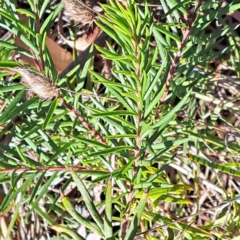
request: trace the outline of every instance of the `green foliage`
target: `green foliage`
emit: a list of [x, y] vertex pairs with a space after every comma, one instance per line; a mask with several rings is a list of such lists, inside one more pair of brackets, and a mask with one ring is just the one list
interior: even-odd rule
[[[240, 177], [237, 160], [239, 156], [237, 143], [228, 142], [213, 132], [220, 120], [231, 129], [224, 132], [228, 134], [234, 131], [238, 138], [237, 131], [230, 119], [239, 108], [235, 102], [239, 95], [222, 100], [220, 96], [213, 93], [213, 86], [217, 88], [217, 78], [219, 74], [212, 64], [216, 60], [229, 67], [235, 76], [240, 76], [238, 24], [228, 24], [227, 15], [239, 8], [239, 4], [234, 2], [222, 8], [221, 2], [203, 1], [170, 1], [160, 0], [161, 10], [153, 10], [153, 6], [145, 1], [141, 4], [129, 0], [124, 6], [121, 2], [112, 0], [107, 4], [101, 4], [105, 15], [99, 15], [95, 24], [108, 35], [105, 47], [94, 46], [100, 53], [103, 59], [111, 60], [112, 64], [110, 80], [93, 69], [93, 62], [90, 58], [80, 72], [78, 66], [59, 79], [51, 56], [46, 46], [46, 39], [63, 7], [63, 1], [55, 7], [50, 6], [50, 1], [38, 1], [28, 0], [29, 9], [16, 8], [12, 1], [6, 0], [0, 3], [0, 25], [4, 30], [17, 36], [28, 46], [28, 50], [16, 45], [12, 35], [6, 40], [0, 42], [0, 95], [2, 104], [0, 118], [1, 127], [0, 150], [0, 180], [4, 197], [0, 203], [0, 215], [12, 214], [13, 219], [6, 232], [0, 232], [6, 238], [11, 234], [16, 237], [18, 221], [29, 224], [31, 217], [37, 215], [36, 220], [41, 227], [38, 233], [48, 237], [46, 226], [61, 234], [66, 239], [86, 239], [77, 231], [79, 224], [85, 226], [88, 233], [94, 233], [104, 239], [121, 239], [130, 240], [141, 234], [147, 239], [232, 239], [234, 230], [239, 234], [238, 206], [234, 206], [229, 216], [230, 221], [224, 221], [223, 216], [216, 214], [216, 222], [210, 217], [197, 222], [196, 217], [202, 212], [200, 199], [203, 194], [200, 190], [203, 179], [202, 171], [209, 168], [213, 173], [220, 171], [234, 177]], [[60, 87], [71, 90], [82, 91], [85, 79], [91, 80], [92, 90], [104, 98], [91, 96], [87, 99], [76, 93], [70, 93], [61, 88], [59, 99], [43, 102], [37, 97], [27, 98], [25, 88], [18, 80], [19, 75], [14, 75], [8, 71], [19, 65], [11, 57], [13, 50], [31, 58], [50, 80]], [[232, 197], [237, 193], [231, 186], [228, 192], [219, 176], [214, 175], [217, 179], [215, 191], [222, 194], [224, 199]], [[69, 190], [72, 186], [76, 187], [78, 193], [76, 202], [71, 202], [70, 198], [61, 195]], [[220, 161], [226, 150], [230, 152], [232, 163], [213, 161], [212, 155], [217, 155]], [[89, 215], [83, 216], [77, 209], [81, 201], [86, 208]], [[23, 13], [29, 17], [27, 25], [19, 20], [18, 13]], [[103, 194], [104, 198], [94, 197], [97, 186]], [[19, 210], [24, 205], [28, 209], [22, 217]], [[222, 115], [222, 111], [230, 111], [229, 117], [225, 119]], [[220, 27], [211, 27], [217, 22]], [[113, 229], [114, 224], [118, 226], [118, 230]], [[45, 16], [46, 9], [50, 13]], [[221, 46], [223, 40], [227, 42]]]

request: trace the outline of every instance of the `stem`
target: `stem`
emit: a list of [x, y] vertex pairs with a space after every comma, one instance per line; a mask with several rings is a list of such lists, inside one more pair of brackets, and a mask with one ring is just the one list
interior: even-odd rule
[[183, 36], [179, 51], [176, 55], [172, 62], [169, 73], [168, 74], [167, 79], [165, 84], [166, 88], [163, 94], [161, 101], [161, 103], [164, 103], [168, 94], [170, 86], [170, 83], [172, 80], [176, 71], [178, 64], [182, 56], [183, 49], [185, 48], [187, 41], [187, 40], [191, 33], [194, 23], [194, 22], [196, 19], [197, 14], [196, 14], [198, 9], [199, 9], [203, 1], [201, 0], [200, 0], [197, 5], [195, 10], [193, 13], [189, 13], [191, 14], [191, 16], [189, 20], [189, 27], [185, 32]]
[[[142, 111], [141, 105], [140, 101], [138, 101], [137, 106], [137, 125], [136, 136], [137, 134], [136, 143], [136, 147], [134, 155], [135, 159], [134, 166], [134, 176], [137, 172], [137, 164], [140, 159], [140, 152], [141, 134], [141, 128], [140, 124], [142, 120], [142, 115], [141, 117]], [[142, 85], [141, 80], [140, 65], [141, 59], [139, 58], [138, 49], [138, 45], [137, 36], [135, 35], [134, 51], [135, 55], [137, 58], [137, 63], [135, 73], [139, 80], [137, 91], [138, 99], [141, 99], [142, 88], [141, 83]]]
[[[136, 138], [136, 147], [134, 151], [134, 157], [135, 159], [133, 167], [133, 176], [137, 175], [138, 169], [138, 163], [140, 159], [141, 155], [140, 153], [141, 137], [141, 126], [140, 124], [142, 120], [142, 108], [141, 104], [142, 84], [141, 79], [140, 64], [141, 62], [140, 55], [138, 52], [138, 47], [139, 43], [138, 38], [135, 33], [134, 36], [134, 53], [136, 57], [137, 60], [135, 73], [138, 78], [137, 87], [137, 96], [139, 100], [137, 104], [137, 118], [136, 123], [137, 127], [136, 132], [137, 137]], [[123, 231], [122, 229], [121, 236], [123, 238], [125, 238], [126, 234], [126, 230], [129, 229], [131, 222], [129, 221], [129, 217], [131, 213], [130, 211], [130, 207], [129, 207], [125, 218], [126, 220], [122, 226]], [[134, 201], [134, 184], [130, 185], [128, 201], [130, 203], [129, 206], [132, 206]]]
[[[35, 13], [36, 19], [36, 26], [35, 24], [36, 30], [36, 32], [38, 35], [41, 27], [41, 23], [40, 22], [38, 9], [36, 5], [36, 3], [37, 5], [36, 0], [34, 0]], [[42, 72], [43, 70], [44, 72], [45, 67], [44, 64], [43, 53], [42, 48], [43, 47], [39, 46], [40, 59], [41, 65], [40, 63], [41, 67], [40, 66]]]
[[92, 135], [96, 137], [97, 140], [101, 143], [105, 145], [107, 145], [107, 143], [106, 141], [97, 130], [96, 130], [86, 121], [84, 117], [79, 114], [77, 110], [72, 107], [71, 105], [66, 102], [62, 96], [59, 96], [60, 103], [67, 109], [81, 122], [84, 127], [90, 131]]
[[40, 166], [42, 167], [31, 168], [27, 167], [17, 168], [12, 168], [0, 169], [0, 173], [7, 173], [18, 172], [18, 173], [22, 172], [33, 171], [68, 171], [85, 172], [95, 172], [104, 173], [103, 171], [99, 171], [95, 170], [94, 171], [91, 169], [83, 167], [74, 167], [56, 166], [46, 167], [48, 166]]

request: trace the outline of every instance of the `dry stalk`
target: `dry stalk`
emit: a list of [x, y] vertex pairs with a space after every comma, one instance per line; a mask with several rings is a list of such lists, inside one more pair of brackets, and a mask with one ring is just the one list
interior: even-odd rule
[[46, 77], [37, 73], [36, 73], [31, 69], [27, 67], [23, 66], [19, 66], [12, 69], [14, 71], [21, 74], [22, 77], [21, 82], [23, 84], [31, 91], [37, 95], [37, 96], [43, 100], [51, 100], [54, 98], [59, 98], [61, 104], [73, 114], [81, 123], [85, 128], [89, 130], [92, 135], [101, 143], [105, 145], [107, 145], [106, 141], [105, 140], [98, 131], [93, 128], [85, 119], [84, 117], [79, 114], [77, 110], [73, 108], [70, 104], [66, 103], [66, 102], [59, 92], [59, 88], [52, 82]]

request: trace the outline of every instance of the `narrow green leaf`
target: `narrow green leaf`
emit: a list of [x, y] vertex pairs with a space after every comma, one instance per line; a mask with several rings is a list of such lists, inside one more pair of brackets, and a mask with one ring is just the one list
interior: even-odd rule
[[112, 224], [112, 182], [111, 184], [112, 180], [113, 179], [109, 179], [107, 182], [106, 192], [105, 194], [106, 198], [105, 203], [105, 210], [104, 227], [105, 239], [112, 240], [114, 240]]
[[24, 33], [20, 31], [21, 28], [26, 31], [26, 32], [32, 34], [30, 35], [35, 36], [35, 33], [31, 28], [24, 24], [19, 20], [15, 18], [7, 13], [0, 10], [0, 15], [1, 15], [6, 18], [8, 19], [16, 25], [14, 26], [20, 27], [19, 32], [20, 35]]
[[5, 197], [2, 203], [0, 208], [0, 212], [4, 212], [3, 211], [13, 200], [14, 199], [15, 199], [18, 194], [21, 193], [25, 192], [26, 190], [31, 184], [36, 175], [36, 173], [32, 173], [34, 174], [29, 174], [25, 181], [24, 181], [20, 187], [11, 191], [10, 190], [10, 194], [9, 197]]
[[[130, 128], [131, 129], [137, 130], [136, 129], [135, 125], [134, 125], [130, 122], [127, 120], [123, 119], [123, 118], [118, 116], [118, 114], [111, 114], [113, 112], [118, 112], [116, 111], [112, 111], [112, 112], [109, 110], [110, 111], [106, 113], [105, 112], [103, 113], [95, 113], [95, 112], [100, 112], [100, 111], [94, 108], [87, 107], [89, 108], [87, 109], [90, 109], [93, 113], [94, 111], [93, 118], [93, 119], [95, 118], [99, 118], [106, 119], [106, 117], [109, 117], [109, 119], [118, 121], [120, 127], [121, 126], [125, 126]], [[132, 113], [128, 114], [125, 115], [132, 115]], [[126, 112], [130, 113], [127, 111], [126, 111]], [[107, 113], [111, 113], [110, 114], [109, 114]], [[117, 123], [116, 121], [115, 123]]]
[[5, 41], [0, 41], [0, 46], [7, 48], [11, 50], [15, 50], [22, 54], [31, 58], [32, 56], [31, 54], [24, 49], [13, 44], [9, 43]]
[[115, 116], [124, 115], [124, 116], [128, 115], [132, 116], [136, 116], [138, 115], [134, 112], [131, 112], [123, 110], [116, 110], [118, 111], [105, 112], [92, 115], [95, 117], [104, 116]]
[[21, 84], [13, 84], [9, 86], [0, 86], [0, 93], [8, 92], [12, 92], [18, 90], [23, 90], [25, 87]]
[[[14, 103], [12, 102], [9, 106], [4, 112], [0, 118], [0, 122], [5, 121], [7, 121], [13, 117], [19, 115], [20, 111], [21, 112], [38, 100], [37, 96], [28, 100], [22, 104], [18, 106], [17, 107], [14, 101]], [[16, 96], [18, 97], [23, 96], [24, 92], [24, 90], [23, 90]], [[15, 102], [15, 99], [14, 100]], [[20, 99], [19, 100], [20, 102]]]
[[39, 18], [41, 19], [46, 10], [47, 7], [51, 0], [46, 0], [44, 1], [43, 2], [41, 8], [39, 12]]
[[159, 135], [162, 130], [166, 128], [166, 127], [173, 118], [178, 111], [189, 101], [189, 97], [191, 94], [191, 92], [188, 92], [183, 99], [169, 112], [156, 124], [152, 127], [154, 128], [158, 127], [158, 129], [150, 138], [148, 142], [151, 143], [155, 141]]
[[63, 77], [62, 78], [58, 80], [58, 86], [62, 85], [62, 83], [67, 81], [72, 75], [77, 74], [77, 72], [79, 69], [79, 65], [76, 66]]
[[[93, 63], [94, 49], [94, 45], [92, 44], [89, 50], [87, 61], [85, 63], [82, 69], [80, 76], [78, 74], [77, 77], [77, 81], [78, 83], [76, 88], [75, 91], [78, 92], [83, 89], [84, 85], [86, 84], [85, 79], [88, 78], [87, 85], [84, 87], [87, 89], [91, 89], [92, 87], [92, 80], [90, 75], [89, 74], [88, 70], [93, 68]], [[78, 96], [76, 100], [78, 101]]]
[[58, 173], [56, 170], [49, 179], [48, 177], [48, 179], [40, 189], [37, 190], [40, 191], [34, 203], [32, 203], [38, 205], [40, 200], [47, 191], [49, 187], [55, 179], [58, 174]]
[[126, 164], [124, 166], [121, 170], [119, 174], [120, 176], [124, 175], [127, 171], [132, 169], [134, 161], [136, 160], [134, 159], [129, 159], [129, 162]]
[[167, 17], [166, 16], [171, 14], [174, 13], [176, 19], [179, 21], [180, 16], [178, 12], [176, 11], [179, 10], [184, 14], [188, 14], [188, 10], [189, 11], [186, 6], [188, 4], [192, 2], [191, 0], [179, 1], [174, 0], [170, 0], [169, 2], [168, 0], [168, 3], [171, 8], [164, 16], [161, 17], [163, 18]]
[[[133, 45], [130, 40], [130, 38], [128, 38], [122, 34], [120, 36], [113, 32], [103, 24], [100, 23], [100, 22], [96, 22], [97, 25], [109, 36], [113, 39], [121, 46], [125, 46], [125, 48], [126, 49], [128, 49], [128, 53], [130, 54], [133, 50]], [[102, 22], [109, 26], [109, 25], [112, 26], [112, 23], [109, 22], [100, 16], [98, 17], [102, 20], [100, 21]], [[124, 45], [128, 45], [126, 46]], [[131, 49], [132, 51], [130, 51]], [[113, 27], [114, 29], [114, 26]]]
[[0, 169], [5, 169], [9, 168], [9, 169], [18, 167], [20, 165], [14, 164], [14, 165], [7, 163], [6, 163], [2, 161], [0, 161]]
[[[22, 31], [20, 31], [18, 26], [12, 26], [10, 20], [7, 20], [7, 22], [9, 23], [5, 24], [0, 23], [0, 27], [1, 26], [5, 29], [11, 32], [20, 38], [20, 40], [22, 40], [34, 53], [37, 58], [39, 57], [39, 49], [34, 45], [33, 41], [32, 41], [27, 37], [25, 33], [22, 33]], [[9, 25], [11, 25], [11, 26], [10, 28]], [[36, 35], [32, 36], [35, 37], [35, 36]]]
[[130, 138], [134, 138], [134, 139], [138, 136], [135, 134], [119, 134], [115, 135], [107, 136], [106, 139], [119, 139]]
[[31, 159], [24, 156], [24, 154], [23, 154], [18, 146], [19, 145], [15, 145], [15, 147], [20, 157], [27, 166], [31, 168], [36, 168], [37, 166], [41, 166], [41, 164]]
[[121, 5], [118, 5], [118, 7], [113, 7], [109, 5], [102, 5], [104, 9], [105, 9], [108, 14], [105, 16], [111, 21], [119, 25], [120, 27], [122, 24], [124, 29], [126, 25], [127, 26], [126, 30], [131, 29], [130, 25], [125, 16], [127, 16], [122, 13], [124, 12], [119, 11], [119, 8], [117, 8]]
[[71, 171], [71, 176], [72, 174], [73, 179], [82, 195], [83, 199], [90, 214], [97, 224], [100, 229], [104, 229], [103, 221], [95, 206], [91, 197], [87, 189], [82, 181], [79, 177], [75, 172]]
[[159, 102], [160, 101], [163, 94], [165, 90], [165, 88], [162, 88], [156, 95], [152, 100], [150, 103], [146, 108], [146, 110], [144, 114], [144, 119], [151, 113], [154, 108]]
[[34, 203], [31, 204], [33, 207], [28, 213], [26, 217], [27, 218], [29, 217], [34, 209], [34, 206], [38, 206], [40, 200], [43, 196], [47, 192], [48, 188], [54, 180], [56, 177], [58, 173], [57, 171], [53, 173], [53, 174], [41, 188], [39, 188], [42, 183], [43, 178], [45, 177], [46, 171], [44, 171], [38, 180], [37, 184], [35, 186], [29, 203], [31, 203], [36, 194], [40, 191], [37, 198], [35, 199]]
[[61, 11], [64, 5], [64, 1], [62, 0], [57, 6], [55, 10], [50, 14], [41, 26], [39, 33], [39, 34], [43, 34], [44, 32], [49, 30], [53, 24], [58, 15]]
[[168, 203], [181, 204], [192, 204], [192, 201], [187, 199], [177, 198], [172, 196], [166, 195], [161, 195], [160, 197], [155, 200], [158, 201], [163, 201]]
[[35, 205], [33, 205], [33, 209], [37, 212], [37, 214], [43, 218], [44, 220], [48, 222], [48, 224], [56, 224], [56, 223], [50, 215], [42, 210], [39, 206]]
[[53, 225], [50, 227], [59, 233], [64, 233], [70, 236], [72, 238], [70, 239], [79, 240], [85, 240], [84, 238], [80, 236], [77, 232], [72, 230], [68, 227], [63, 226], [59, 225]]
[[197, 156], [191, 155], [189, 153], [189, 158], [194, 161], [205, 166], [208, 166], [212, 168], [220, 171], [223, 172], [227, 173], [233, 176], [240, 177], [240, 171], [236, 169], [230, 168], [227, 167], [221, 164], [218, 164], [214, 162], [212, 162], [209, 160], [203, 159]]
[[12, 68], [17, 66], [20, 64], [14, 61], [1, 60], [0, 63], [0, 68], [8, 68], [12, 69]]
[[54, 162], [62, 153], [65, 153], [68, 148], [76, 142], [74, 141], [70, 141], [65, 144], [64, 145], [64, 146], [55, 150], [56, 151], [46, 163], [47, 164]]
[[3, 123], [7, 122], [9, 120], [14, 116], [16, 115], [12, 115], [11, 112], [12, 112], [16, 109], [16, 105], [19, 103], [22, 98], [24, 94], [24, 90], [23, 90], [21, 91], [20, 91], [14, 99], [3, 113], [0, 117], [0, 122]]
[[115, 147], [111, 147], [107, 149], [100, 151], [99, 151], [95, 153], [90, 154], [89, 157], [101, 155], [104, 155], [112, 153], [116, 153], [120, 151], [129, 150], [133, 150], [134, 148], [135, 147], [127, 146], [119, 146]]
[[153, 28], [153, 31], [154, 35], [159, 51], [162, 61], [166, 61], [166, 51], [167, 53], [166, 48], [167, 44], [165, 40], [161, 34], [161, 33], [158, 32], [158, 31]]
[[240, 3], [236, 3], [238, 4], [229, 4], [228, 11], [228, 13], [230, 13], [240, 9]]
[[[136, 90], [129, 86], [113, 82], [107, 80], [103, 77], [100, 75], [96, 73], [91, 71], [91, 73], [99, 80], [95, 80], [95, 82], [98, 82], [104, 84], [106, 86], [111, 86], [115, 88], [113, 89], [117, 88], [126, 89], [130, 92], [132, 92], [136, 93]], [[118, 91], [120, 92], [124, 91], [122, 90], [123, 91]]]
[[127, 59], [135, 61], [136, 60], [134, 56], [132, 55], [118, 55], [111, 52], [101, 47], [96, 45], [97, 50], [103, 54], [104, 54], [104, 57], [108, 59], [114, 60], [118, 60]]
[[97, 141], [91, 140], [84, 138], [79, 137], [74, 135], [73, 138], [78, 140], [79, 142], [86, 143], [90, 146], [95, 146], [99, 148], [100, 147], [104, 149], [108, 147], [108, 146], [105, 145], [100, 143]]
[[56, 99], [52, 102], [47, 114], [47, 115], [43, 124], [42, 125], [42, 129], [45, 129], [47, 125], [51, 122], [53, 114], [57, 107], [59, 102], [59, 99], [58, 98]]
[[27, 2], [28, 2], [30, 6], [32, 11], [34, 11], [34, 4], [32, 0], [27, 0]]
[[[154, 86], [158, 83], [160, 75], [161, 75], [163, 71], [166, 68], [167, 60], [166, 58], [159, 68], [159, 69], [157, 73], [151, 82], [151, 83], [144, 96], [144, 100], [146, 101], [149, 97], [151, 93], [152, 94]], [[164, 78], [162, 80], [164, 83], [166, 79]], [[145, 115], [149, 115], [147, 114], [145, 113]], [[147, 110], [146, 111], [147, 113]]]
[[[154, 213], [149, 211], [144, 211], [143, 215], [145, 219], [151, 221], [155, 220], [154, 221], [158, 222], [159, 226], [159, 228], [161, 228], [166, 224], [172, 229], [181, 231], [182, 232], [184, 228], [188, 234], [195, 234], [200, 237], [198, 238], [200, 239], [204, 237], [202, 236], [206, 236], [207, 238], [212, 237], [212, 233], [208, 231], [204, 230], [200, 228], [195, 227], [191, 227], [189, 224], [177, 223], [170, 218], [166, 217], [163, 216], [158, 213]], [[164, 223], [164, 224], [162, 223], [163, 221]]]
[[[116, 87], [111, 88], [113, 87], [110, 87], [110, 84], [106, 84], [106, 85], [108, 89], [113, 95], [115, 97], [131, 112], [134, 112], [132, 108], [126, 100], [127, 99], [123, 98], [121, 93], [122, 91], [117, 88], [116, 85], [113, 85]], [[101, 80], [106, 80], [98, 74], [95, 73], [91, 71], [92, 74], [97, 78]]]
[[81, 224], [82, 224], [87, 228], [93, 232], [97, 233], [98, 235], [102, 237], [104, 236], [102, 231], [96, 224], [81, 216], [76, 210], [67, 197], [63, 197], [62, 200], [62, 202], [65, 208], [70, 215]]
[[[120, 27], [122, 25], [129, 27], [128, 28], [128, 30], [133, 30], [136, 26], [135, 27], [136, 22], [137, 21], [133, 18], [136, 17], [136, 13], [134, 16], [134, 14], [131, 10], [133, 9], [131, 7], [125, 8], [124, 8], [120, 2], [116, 1], [116, 4], [120, 10], [122, 12], [121, 17], [119, 20]], [[136, 4], [135, 5], [136, 7]]]
[[168, 37], [173, 39], [174, 40], [179, 43], [181, 43], [181, 41], [178, 36], [175, 35], [168, 30], [158, 25], [154, 24], [153, 27], [154, 25], [154, 29], [155, 29], [162, 33], [167, 35]]
[[29, 204], [31, 204], [36, 194], [39, 189], [40, 185], [41, 185], [46, 173], [46, 171], [43, 171], [43, 172], [40, 177], [39, 177], [37, 182], [32, 192], [31, 193], [31, 197], [29, 201]]
[[29, 17], [30, 17], [35, 20], [36, 19], [36, 15], [35, 15], [31, 12], [25, 9], [22, 9], [18, 8], [17, 11], [18, 13], [23, 14]]
[[12, 215], [11, 216], [11, 220], [9, 224], [8, 222], [8, 227], [7, 232], [4, 237], [4, 240], [12, 239], [9, 237], [11, 233], [13, 230], [15, 223], [16, 225], [17, 220], [19, 217], [19, 210], [21, 203], [21, 199], [18, 203], [17, 201], [17, 204], [14, 204], [14, 212], [13, 210], [14, 214]]

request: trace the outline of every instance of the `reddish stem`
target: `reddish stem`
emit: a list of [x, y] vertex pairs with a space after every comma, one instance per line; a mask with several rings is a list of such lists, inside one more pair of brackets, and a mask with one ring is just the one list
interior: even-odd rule
[[43, 70], [41, 63], [40, 65], [39, 62], [37, 59], [35, 54], [31, 48], [29, 48], [30, 53], [31, 52], [33, 59], [34, 62], [36, 67], [40, 72], [44, 72], [44, 68]]
[[60, 103], [64, 106], [70, 111], [71, 111], [72, 114], [81, 122], [84, 127], [90, 131], [92, 135], [96, 137], [97, 140], [101, 143], [105, 145], [107, 145], [107, 142], [105, 140], [98, 131], [97, 131], [86, 121], [84, 117], [79, 114], [76, 109], [75, 109], [65, 101], [63, 97], [59, 96]]
[[182, 55], [183, 49], [185, 48], [187, 41], [187, 40], [191, 33], [193, 25], [197, 15], [197, 11], [200, 7], [202, 3], [202, 0], [200, 0], [197, 5], [195, 11], [191, 14], [191, 18], [189, 20], [189, 27], [184, 34], [182, 40], [179, 51], [176, 55], [172, 62], [167, 78], [165, 85], [166, 87], [161, 100], [161, 103], [164, 103], [168, 94], [170, 86], [170, 82], [171, 82], [173, 78], [177, 67], [179, 62]]
[[93, 170], [89, 168], [81, 167], [74, 167], [56, 166], [47, 167], [45, 166], [39, 166], [41, 167], [31, 168], [26, 167], [18, 168], [14, 168], [0, 169], [0, 173], [6, 173], [19, 172], [36, 171], [69, 171], [73, 171], [80, 172], [78, 171], [87, 172], [97, 172], [101, 173], [102, 171]]

